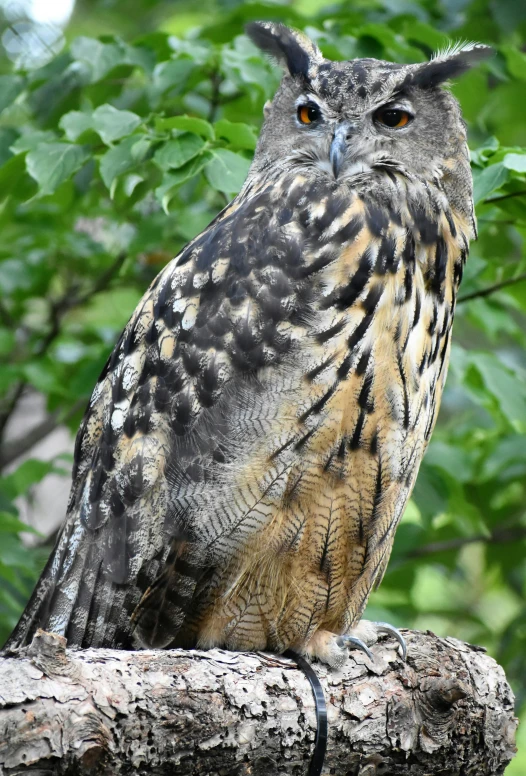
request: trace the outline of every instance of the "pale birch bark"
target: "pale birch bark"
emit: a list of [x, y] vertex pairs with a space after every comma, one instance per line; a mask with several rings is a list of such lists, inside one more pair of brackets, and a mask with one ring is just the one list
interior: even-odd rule
[[[268, 654], [244, 654], [221, 651], [148, 651], [128, 652], [109, 650], [65, 651], [62, 637], [40, 632], [23, 656], [0, 658], [0, 773], [4, 776], [99, 773], [108, 774], [203, 776], [265, 776], [306, 774], [315, 736], [314, 700], [309, 683], [291, 660]], [[328, 702], [329, 742], [324, 774], [343, 776], [454, 775], [481, 776], [501, 774], [514, 753], [515, 720], [512, 693], [501, 667], [477, 647], [427, 634], [407, 631], [408, 662], [402, 663], [391, 640], [374, 646], [374, 665], [362, 653], [351, 653], [344, 670], [337, 672], [315, 663]]]

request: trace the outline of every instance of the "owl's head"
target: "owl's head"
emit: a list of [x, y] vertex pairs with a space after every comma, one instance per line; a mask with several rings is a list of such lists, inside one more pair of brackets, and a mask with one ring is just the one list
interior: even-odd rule
[[303, 35], [280, 24], [259, 22], [248, 25], [247, 33], [255, 44], [283, 67], [285, 74], [273, 101], [266, 106], [264, 122], [254, 164], [260, 173], [277, 165], [281, 169], [315, 166], [339, 180], [381, 172], [397, 172], [427, 180], [446, 177], [449, 189], [459, 185], [465, 195], [466, 175], [470, 179], [465, 130], [458, 104], [453, 96], [442, 87], [445, 81], [459, 75], [490, 54], [490, 47], [476, 44], [457, 46], [436, 55], [429, 63], [405, 65], [371, 59], [336, 62], [325, 59], [316, 45]]

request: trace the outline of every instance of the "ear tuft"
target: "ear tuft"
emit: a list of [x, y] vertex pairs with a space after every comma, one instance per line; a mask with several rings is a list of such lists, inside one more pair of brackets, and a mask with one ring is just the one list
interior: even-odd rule
[[456, 43], [434, 55], [431, 61], [417, 67], [411, 80], [413, 85], [423, 88], [429, 88], [437, 86], [449, 79], [457, 77], [493, 54], [493, 49], [486, 45], [474, 43]]
[[322, 59], [321, 52], [307, 37], [291, 29], [280, 23], [262, 22], [252, 22], [246, 26], [245, 31], [253, 42], [257, 46], [265, 53], [274, 59], [278, 64], [287, 69], [291, 76], [302, 76], [308, 80], [311, 67]]

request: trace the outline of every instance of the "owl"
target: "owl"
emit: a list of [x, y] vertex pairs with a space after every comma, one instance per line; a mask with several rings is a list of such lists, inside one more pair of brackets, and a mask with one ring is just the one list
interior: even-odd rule
[[240, 194], [153, 281], [131, 318], [99, 378], [77, 437], [72, 487], [66, 519], [49, 562], [7, 646], [27, 645], [38, 626], [66, 636], [70, 645], [127, 648], [197, 647], [298, 652], [338, 667], [361, 634], [359, 622], [370, 593], [384, 575], [397, 528], [435, 423], [447, 370], [456, 296], [475, 226], [466, 131], [457, 102], [442, 84], [487, 56], [489, 49], [478, 44], [455, 47], [422, 64], [403, 65], [371, 59], [332, 62], [306, 37], [277, 23], [253, 23], [246, 29], [253, 42], [282, 66], [285, 73], [274, 99], [265, 106], [265, 118], [252, 166]]

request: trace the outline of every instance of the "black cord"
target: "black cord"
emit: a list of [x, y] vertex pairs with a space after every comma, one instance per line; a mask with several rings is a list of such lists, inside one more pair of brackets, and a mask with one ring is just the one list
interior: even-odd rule
[[317, 725], [317, 729], [313, 752], [307, 776], [320, 776], [322, 772], [327, 746], [327, 736], [328, 732], [327, 711], [325, 698], [322, 686], [316, 673], [308, 661], [294, 651], [290, 649], [284, 652], [284, 656], [293, 659], [306, 676], [311, 686], [314, 695], [316, 711]]

